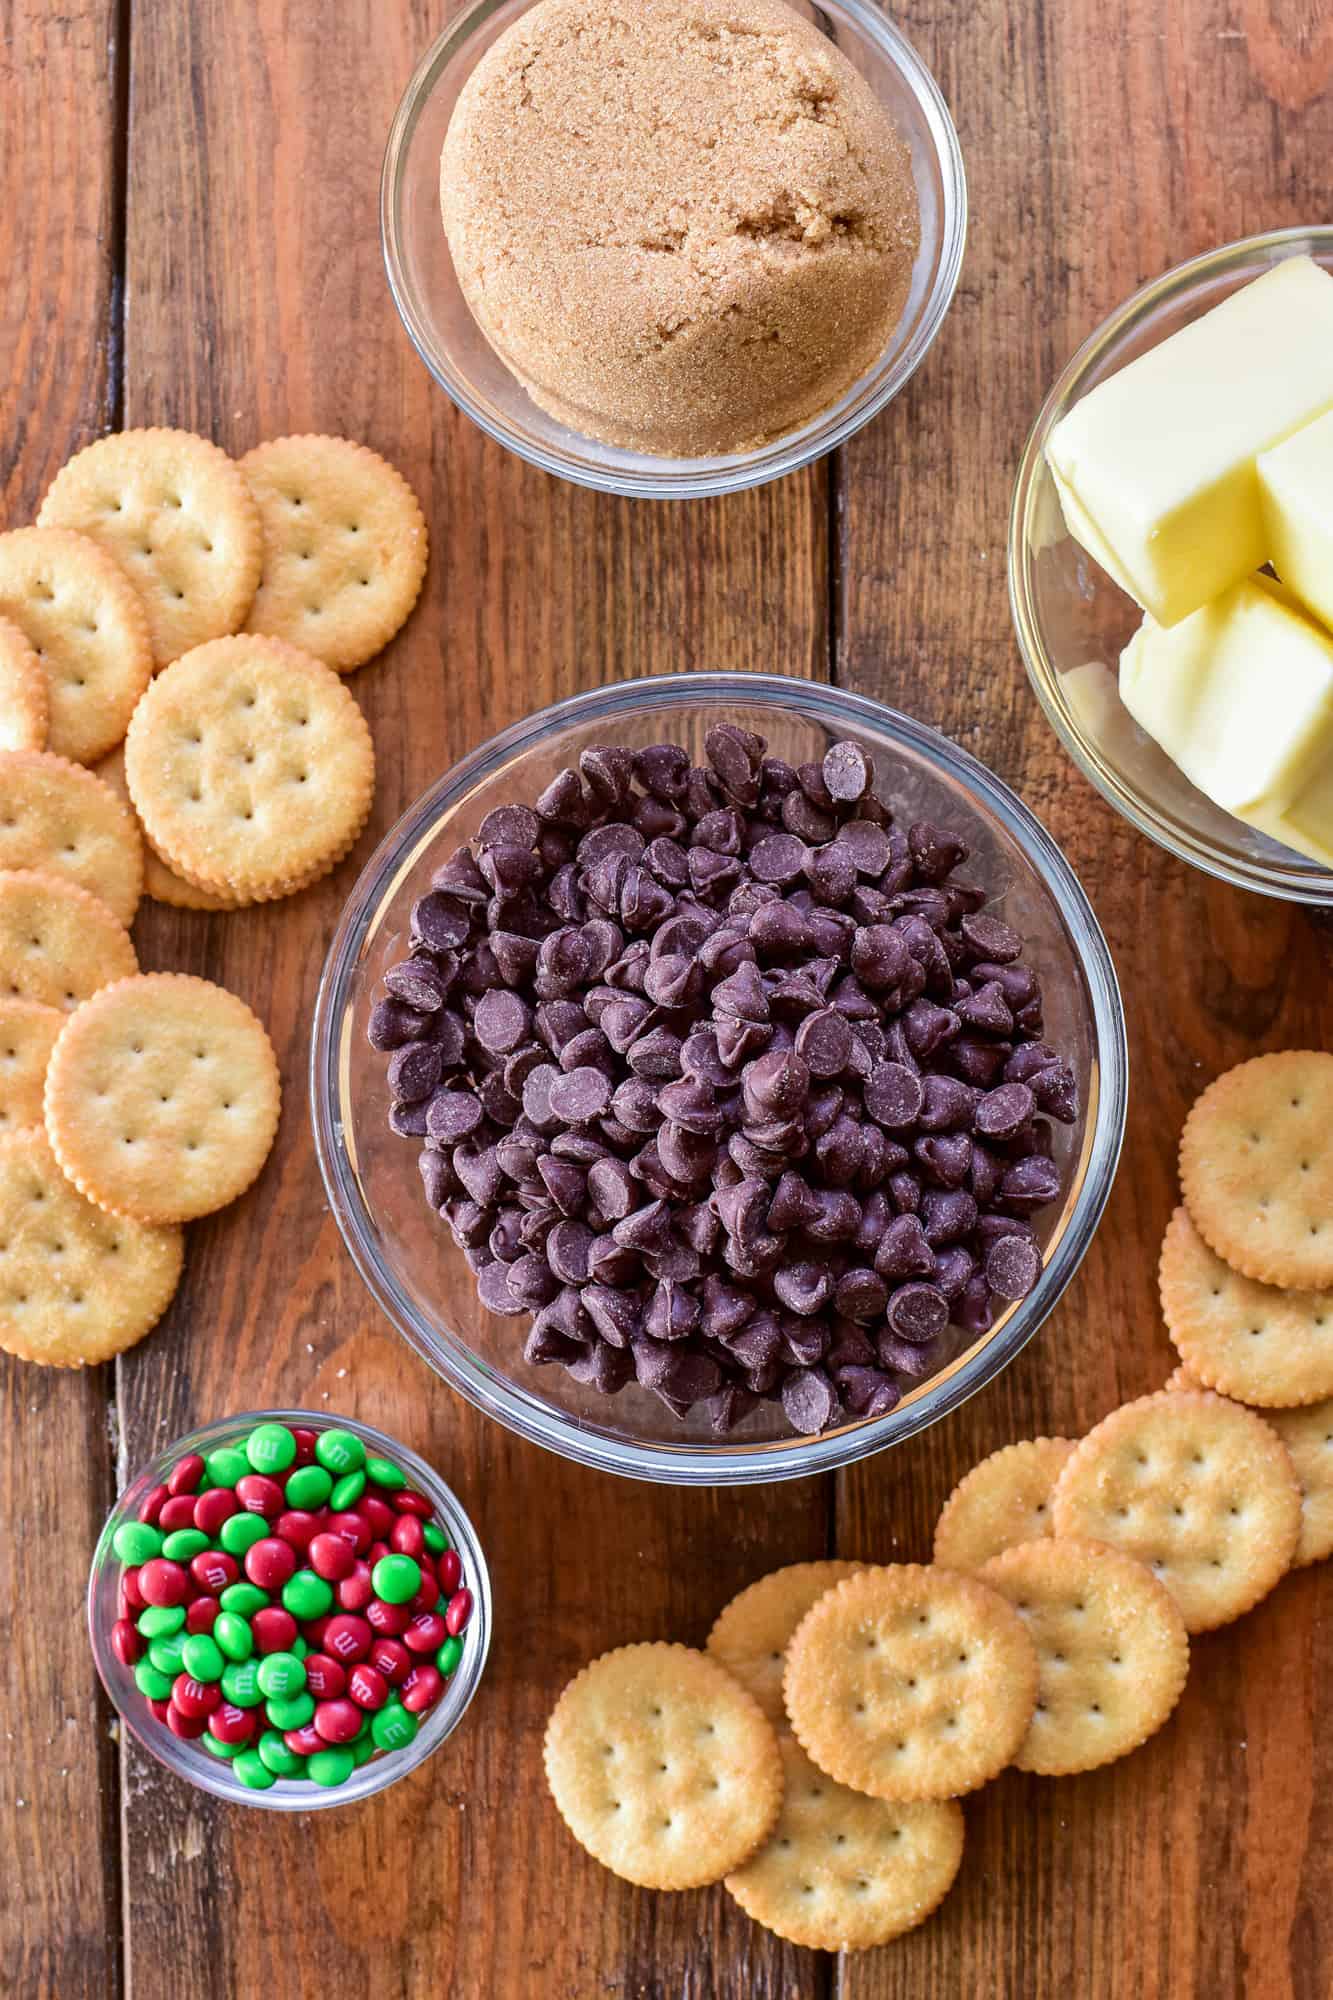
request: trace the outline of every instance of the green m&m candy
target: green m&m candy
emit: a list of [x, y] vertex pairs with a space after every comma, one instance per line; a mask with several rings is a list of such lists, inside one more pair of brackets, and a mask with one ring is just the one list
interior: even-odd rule
[[224, 1520], [219, 1531], [218, 1539], [223, 1549], [237, 1559], [242, 1560], [248, 1551], [255, 1543], [268, 1537], [271, 1531], [264, 1517], [247, 1512], [239, 1512]]
[[365, 1469], [368, 1477], [372, 1483], [387, 1490], [400, 1490], [407, 1485], [406, 1476], [394, 1462], [384, 1457], [369, 1455], [366, 1460]]
[[316, 1461], [337, 1477], [360, 1470], [366, 1462], [365, 1448], [360, 1439], [350, 1432], [337, 1428], [331, 1428], [319, 1434], [315, 1447]]
[[306, 1775], [315, 1783], [323, 1787], [335, 1787], [347, 1781], [355, 1767], [355, 1761], [351, 1750], [340, 1746], [333, 1746], [314, 1753], [307, 1760]]
[[463, 1643], [460, 1637], [452, 1636], [445, 1639], [438, 1650], [436, 1657], [436, 1666], [442, 1677], [448, 1679], [455, 1672], [462, 1657]]
[[240, 1708], [255, 1708], [264, 1700], [258, 1678], [258, 1663], [251, 1658], [241, 1662], [230, 1662], [224, 1667], [221, 1677], [223, 1695], [227, 1701]]
[[212, 1735], [211, 1731], [205, 1730], [200, 1740], [208, 1751], [220, 1759], [231, 1760], [237, 1756], [243, 1747], [240, 1743], [230, 1743], [224, 1742]]
[[296, 1439], [285, 1425], [277, 1422], [267, 1422], [256, 1427], [245, 1441], [244, 1450], [250, 1468], [257, 1472], [270, 1475], [286, 1471], [294, 1462], [297, 1451]]
[[303, 1662], [288, 1652], [283, 1651], [270, 1654], [259, 1663], [257, 1673], [258, 1685], [265, 1698], [288, 1699], [306, 1688], [306, 1672]]
[[219, 1601], [222, 1610], [245, 1619], [252, 1618], [257, 1611], [268, 1606], [271, 1600], [267, 1592], [248, 1581], [240, 1581], [223, 1589]]
[[275, 1774], [264, 1761], [258, 1750], [248, 1745], [238, 1753], [232, 1762], [233, 1772], [242, 1783], [252, 1789], [262, 1790], [270, 1788], [276, 1781]]
[[254, 1651], [254, 1636], [246, 1618], [231, 1612], [221, 1611], [215, 1621], [212, 1633], [214, 1641], [227, 1660], [237, 1662], [247, 1660]]
[[447, 1534], [433, 1520], [423, 1523], [423, 1538], [427, 1549], [433, 1554], [443, 1553], [452, 1546]]
[[134, 1679], [141, 1694], [148, 1700], [167, 1700], [171, 1694], [174, 1677], [160, 1670], [148, 1659], [141, 1659], [134, 1668]]
[[186, 1614], [184, 1606], [150, 1606], [141, 1613], [136, 1621], [136, 1628], [147, 1639], [166, 1637], [181, 1631], [186, 1623]]
[[184, 1670], [184, 1634], [177, 1633], [150, 1641], [148, 1652], [149, 1660], [159, 1673], [174, 1677]]
[[387, 1751], [403, 1749], [413, 1742], [419, 1727], [417, 1717], [407, 1710], [400, 1701], [394, 1699], [389, 1702], [372, 1717], [371, 1734], [377, 1748]]
[[203, 1531], [192, 1528], [175, 1530], [165, 1538], [162, 1547], [163, 1557], [181, 1563], [187, 1563], [196, 1555], [210, 1547], [209, 1537]]
[[275, 1730], [284, 1731], [301, 1728], [312, 1720], [315, 1710], [315, 1700], [307, 1689], [288, 1697], [276, 1697], [269, 1699], [265, 1705], [265, 1715]]
[[137, 1566], [157, 1556], [162, 1550], [163, 1538], [159, 1530], [151, 1524], [128, 1520], [116, 1529], [112, 1542], [114, 1552], [121, 1562], [130, 1567]]
[[310, 1511], [315, 1511], [327, 1501], [333, 1489], [333, 1478], [327, 1469], [319, 1464], [300, 1467], [289, 1476], [285, 1488], [285, 1500], [289, 1507]]
[[203, 1632], [185, 1637], [182, 1648], [184, 1670], [194, 1679], [206, 1684], [221, 1680], [226, 1662], [222, 1652], [212, 1636]]
[[406, 1604], [415, 1596], [421, 1585], [421, 1570], [414, 1558], [395, 1553], [381, 1557], [372, 1570], [372, 1584], [376, 1595], [385, 1602], [391, 1604]]
[[354, 1764], [358, 1768], [367, 1762], [376, 1754], [377, 1748], [372, 1735], [368, 1732], [357, 1737], [350, 1746], [351, 1753]]
[[288, 1748], [282, 1735], [275, 1730], [268, 1730], [260, 1736], [257, 1746], [258, 1753], [268, 1769], [278, 1776], [297, 1777], [305, 1775], [306, 1759]]
[[296, 1619], [303, 1620], [321, 1617], [331, 1609], [334, 1599], [333, 1587], [311, 1569], [301, 1569], [296, 1571], [282, 1588], [281, 1599], [283, 1607]]
[[353, 1507], [362, 1496], [366, 1487], [366, 1476], [364, 1470], [356, 1470], [343, 1475], [338, 1479], [331, 1492], [329, 1506], [336, 1512], [345, 1511]]
[[252, 1469], [244, 1452], [234, 1447], [220, 1447], [206, 1455], [205, 1464], [206, 1473], [213, 1485], [231, 1489]]

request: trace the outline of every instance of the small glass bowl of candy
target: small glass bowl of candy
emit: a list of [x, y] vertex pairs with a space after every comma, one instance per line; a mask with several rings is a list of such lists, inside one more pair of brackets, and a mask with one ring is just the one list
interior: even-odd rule
[[221, 1420], [179, 1439], [147, 1464], [119, 1497], [98, 1539], [88, 1587], [89, 1630], [100, 1678], [121, 1719], [143, 1746], [181, 1777], [221, 1798], [282, 1811], [308, 1811], [367, 1798], [412, 1771], [458, 1727], [484, 1672], [491, 1627], [490, 1583], [480, 1544], [460, 1501], [427, 1464], [400, 1443], [360, 1422], [297, 1410], [265, 1410]]

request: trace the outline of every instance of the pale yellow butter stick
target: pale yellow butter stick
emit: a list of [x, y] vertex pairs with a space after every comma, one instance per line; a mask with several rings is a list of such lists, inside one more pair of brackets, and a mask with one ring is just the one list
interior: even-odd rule
[[1103, 545], [1115, 558], [1115, 571], [1160, 625], [1173, 625], [1264, 564], [1269, 552], [1256, 468], [1256, 457], [1333, 407], [1333, 278], [1308, 257], [1294, 255], [1098, 384], [1055, 428], [1047, 444], [1048, 463], [1075, 505], [1066, 511], [1070, 532], [1096, 555]]
[[1259, 457], [1257, 468], [1269, 555], [1281, 579], [1326, 626], [1333, 627], [1333, 412], [1329, 412]]

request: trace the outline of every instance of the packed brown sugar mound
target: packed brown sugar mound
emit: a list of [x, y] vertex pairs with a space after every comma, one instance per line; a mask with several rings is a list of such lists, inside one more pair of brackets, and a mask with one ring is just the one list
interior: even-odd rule
[[920, 227], [907, 147], [870, 88], [833, 44], [779, 0], [543, 0], [495, 42], [463, 90], [446, 135], [441, 171], [443, 220], [461, 287], [486, 337], [539, 405], [576, 431], [661, 455], [702, 456], [747, 449], [799, 426], [835, 402], [883, 351], [905, 303]]

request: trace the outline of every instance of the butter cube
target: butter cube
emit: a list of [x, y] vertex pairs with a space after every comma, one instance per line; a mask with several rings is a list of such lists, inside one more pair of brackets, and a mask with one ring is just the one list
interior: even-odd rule
[[1068, 529], [1099, 560], [1111, 553], [1109, 568], [1161, 627], [1172, 626], [1261, 566], [1270, 556], [1255, 461], [1258, 456], [1333, 408], [1333, 278], [1306, 255], [1287, 259], [1098, 385], [1056, 426], [1047, 444], [1047, 460], [1065, 498]]
[[1277, 840], [1333, 869], [1333, 756], [1332, 752], [1306, 787], [1285, 808], [1253, 808], [1244, 815], [1247, 821]]
[[1318, 618], [1333, 628], [1333, 415], [1331, 411], [1258, 458], [1257, 466], [1270, 558], [1283, 581]]
[[1333, 750], [1333, 637], [1308, 619], [1285, 590], [1266, 577], [1247, 579], [1170, 629], [1147, 617], [1121, 656], [1120, 693], [1127, 710], [1202, 792], [1228, 811], [1245, 818], [1255, 809], [1280, 813], [1304, 790]]

